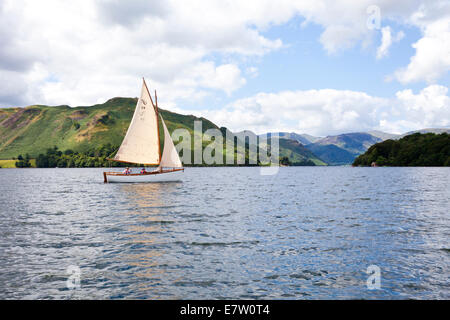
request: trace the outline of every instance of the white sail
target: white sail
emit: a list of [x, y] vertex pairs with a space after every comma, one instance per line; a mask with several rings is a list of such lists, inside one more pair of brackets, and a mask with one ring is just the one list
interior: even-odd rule
[[167, 167], [175, 168], [182, 167], [182, 164], [177, 151], [175, 147], [172, 139], [163, 119], [164, 118], [160, 115], [164, 130], [164, 144], [163, 153], [161, 159], [160, 168]]
[[148, 90], [144, 80], [141, 91], [141, 95], [137, 103], [133, 117], [125, 137], [116, 155], [113, 160], [138, 164], [157, 165], [160, 163], [160, 147], [157, 116]]

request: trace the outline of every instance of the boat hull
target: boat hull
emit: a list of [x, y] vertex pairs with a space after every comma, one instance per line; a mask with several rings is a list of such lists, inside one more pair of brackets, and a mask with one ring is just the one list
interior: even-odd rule
[[104, 183], [141, 183], [164, 182], [181, 182], [183, 177], [183, 169], [180, 170], [176, 170], [157, 172], [152, 172], [144, 174], [130, 174], [126, 175], [121, 173], [115, 172], [104, 172]]

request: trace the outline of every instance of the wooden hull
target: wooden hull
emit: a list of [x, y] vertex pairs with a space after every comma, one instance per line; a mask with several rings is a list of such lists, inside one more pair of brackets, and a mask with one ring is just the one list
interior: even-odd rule
[[175, 169], [173, 170], [164, 170], [160, 172], [151, 172], [143, 174], [125, 174], [117, 172], [104, 172], [104, 183], [140, 183], [163, 182], [171, 182], [182, 181], [184, 169]]

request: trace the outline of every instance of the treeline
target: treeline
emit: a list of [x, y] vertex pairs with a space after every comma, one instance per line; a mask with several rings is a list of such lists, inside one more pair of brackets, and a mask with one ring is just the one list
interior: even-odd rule
[[[56, 167], [63, 168], [72, 168], [95, 167], [107, 167], [111, 166], [112, 162], [107, 160], [108, 157], [112, 157], [114, 153], [118, 148], [118, 147], [107, 144], [97, 149], [93, 149], [83, 152], [77, 152], [70, 150], [61, 151], [56, 146], [47, 150], [45, 154], [39, 154], [36, 160], [36, 167], [41, 168], [52, 168]], [[114, 166], [130, 166], [130, 165], [114, 162], [113, 161]]]
[[27, 153], [24, 158], [22, 155], [20, 155], [17, 158], [18, 161], [15, 162], [15, 166], [18, 168], [27, 168], [32, 167], [30, 160], [31, 160], [29, 154]]
[[[106, 160], [112, 158], [119, 147], [107, 144], [96, 149], [92, 149], [84, 152], [77, 152], [69, 149], [64, 151], [59, 150], [57, 146], [47, 149], [45, 154], [39, 154], [36, 160], [36, 167], [41, 168], [74, 168], [97, 167], [108, 167], [112, 166], [117, 167], [124, 167], [128, 166], [141, 167], [144, 165], [136, 165]], [[228, 165], [224, 155], [223, 164], [214, 164], [210, 165], [204, 164], [183, 164], [186, 166], [259, 166], [262, 164], [258, 161], [254, 164], [249, 161], [248, 152], [248, 148], [246, 148], [245, 160], [243, 164], [234, 164]], [[280, 164], [286, 166], [314, 166], [315, 164], [310, 160], [305, 160], [301, 162], [291, 162], [288, 157], [280, 157]], [[16, 167], [31, 167], [30, 160], [28, 153], [25, 157], [19, 156], [16, 163]], [[191, 158], [193, 160], [193, 154]]]
[[279, 163], [283, 166], [315, 166], [315, 164], [312, 160], [306, 159], [302, 161], [298, 162], [291, 162], [288, 157], [284, 156], [285, 157], [281, 157]]
[[388, 140], [371, 146], [366, 152], [355, 159], [353, 166], [369, 166], [373, 165], [380, 166], [450, 166], [450, 135], [446, 133], [438, 134], [429, 133], [425, 134], [416, 133], [397, 140]]

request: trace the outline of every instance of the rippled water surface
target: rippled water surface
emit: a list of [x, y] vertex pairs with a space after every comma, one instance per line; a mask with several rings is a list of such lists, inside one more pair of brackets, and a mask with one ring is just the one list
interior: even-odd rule
[[[296, 299], [410, 299], [450, 298], [449, 268], [450, 264], [450, 168], [409, 168], [291, 167], [281, 169], [275, 176], [261, 176], [258, 168], [186, 168], [184, 182], [143, 184], [103, 184], [102, 169], [0, 169], [0, 299], [221, 299], [225, 298]], [[368, 290], [366, 281], [369, 276], [366, 272], [369, 265], [377, 265], [381, 271], [381, 290]], [[78, 266], [81, 271], [79, 288], [71, 290], [67, 288], [68, 266]]]

